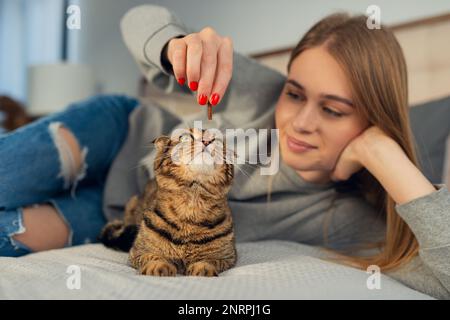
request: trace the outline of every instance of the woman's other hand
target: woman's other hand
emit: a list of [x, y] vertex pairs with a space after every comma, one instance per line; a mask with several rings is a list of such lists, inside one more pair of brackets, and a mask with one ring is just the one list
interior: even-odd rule
[[365, 157], [370, 157], [376, 151], [382, 148], [386, 144], [396, 144], [393, 140], [385, 134], [382, 130], [375, 126], [370, 126], [354, 139], [350, 141], [348, 145], [343, 149], [338, 159], [334, 169], [331, 173], [330, 178], [334, 181], [344, 181], [350, 178], [354, 174], [366, 166]]
[[375, 177], [387, 192], [397, 204], [403, 204], [436, 191], [437, 189], [412, 162], [398, 143], [387, 135], [379, 128], [375, 126], [371, 126], [358, 136], [352, 140], [342, 152], [331, 175], [332, 181], [346, 180], [354, 173], [365, 167]]

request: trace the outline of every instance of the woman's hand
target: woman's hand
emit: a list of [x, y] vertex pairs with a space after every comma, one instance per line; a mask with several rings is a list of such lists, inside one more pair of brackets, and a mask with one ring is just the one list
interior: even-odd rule
[[180, 85], [184, 85], [187, 77], [189, 88], [193, 91], [197, 91], [197, 100], [200, 105], [206, 105], [208, 101], [214, 106], [218, 104], [223, 96], [232, 77], [233, 61], [233, 45], [230, 37], [222, 37], [216, 33], [214, 29], [207, 27], [198, 32], [190, 34], [182, 38], [174, 38], [169, 41], [167, 51], [167, 58], [172, 65], [175, 76]]
[[371, 126], [364, 131], [350, 142], [342, 151], [337, 161], [334, 169], [330, 175], [331, 180], [336, 181], [344, 181], [350, 178], [355, 173], [365, 167], [364, 162], [365, 164], [364, 157], [367, 155], [371, 155], [369, 149], [379, 147], [383, 144], [395, 142], [380, 129], [375, 126]]
[[362, 168], [366, 168], [380, 183], [397, 204], [402, 204], [436, 191], [434, 186], [412, 162], [398, 143], [387, 135], [380, 129], [373, 125], [351, 141], [342, 152], [330, 177], [333, 181], [346, 180], [354, 173], [358, 171]]

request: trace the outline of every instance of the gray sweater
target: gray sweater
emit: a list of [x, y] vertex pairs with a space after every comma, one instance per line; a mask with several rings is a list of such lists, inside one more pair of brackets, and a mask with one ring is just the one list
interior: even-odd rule
[[[381, 240], [385, 232], [385, 223], [373, 207], [357, 192], [338, 192], [335, 184], [317, 185], [305, 181], [291, 168], [281, 161], [278, 173], [273, 176], [261, 175], [260, 167], [252, 165], [241, 165], [236, 168], [233, 186], [228, 196], [229, 204], [233, 214], [237, 242], [277, 239], [336, 249], [346, 249], [359, 244]], [[438, 298], [450, 298], [450, 194], [445, 184], [435, 184], [437, 191], [395, 207], [397, 211], [410, 227], [420, 243], [420, 254], [410, 264], [387, 274], [414, 289]], [[154, 177], [152, 165], [155, 153], [148, 148], [150, 141], [160, 134], [170, 134], [174, 128], [186, 127], [186, 121], [166, 110], [156, 103], [142, 104], [130, 115], [130, 125], [128, 137], [113, 163], [107, 178], [104, 196], [104, 212], [109, 220], [121, 217], [127, 200], [133, 195], [142, 192], [148, 179]], [[274, 107], [284, 84], [285, 76], [249, 58], [235, 52], [232, 79], [223, 100], [215, 110], [214, 121], [208, 125], [223, 130], [229, 128], [242, 128], [269, 129], [274, 127]], [[122, 34], [126, 45], [147, 79], [168, 94], [193, 94], [188, 88], [179, 86], [167, 66], [162, 64], [161, 53], [166, 42], [176, 36], [194, 32], [183, 25], [179, 19], [165, 8], [153, 5], [143, 5], [130, 10], [121, 21]], [[192, 119], [203, 120], [203, 124], [208, 123], [205, 112], [200, 111]], [[269, 179], [273, 179], [270, 202], [267, 201]], [[192, 104], [197, 100], [192, 95]], [[325, 229], [328, 236], [324, 238]]]

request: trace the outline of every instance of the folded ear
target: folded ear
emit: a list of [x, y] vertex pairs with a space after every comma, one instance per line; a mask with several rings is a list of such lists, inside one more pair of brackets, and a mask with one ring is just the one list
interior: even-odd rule
[[170, 140], [170, 137], [166, 136], [162, 136], [155, 138], [152, 142], [156, 147], [159, 150], [163, 150], [168, 144]]

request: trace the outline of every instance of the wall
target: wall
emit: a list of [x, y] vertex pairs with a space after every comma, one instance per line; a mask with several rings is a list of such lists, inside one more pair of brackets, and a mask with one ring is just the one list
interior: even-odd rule
[[330, 0], [301, 1], [287, 0], [270, 1], [266, 0], [209, 0], [155, 0], [151, 1], [133, 0], [78, 0], [82, 14], [82, 29], [70, 31], [71, 38], [69, 56], [72, 61], [83, 62], [91, 65], [101, 83], [101, 91], [135, 94], [139, 73], [137, 68], [122, 42], [119, 30], [119, 21], [128, 8], [144, 3], [153, 3], [165, 6], [179, 16], [185, 24], [199, 30], [206, 25], [213, 26], [221, 35], [228, 35], [233, 38], [236, 51], [249, 54], [292, 46], [311, 25], [327, 14], [343, 9], [352, 13], [364, 13], [369, 5], [376, 3], [381, 9], [382, 23], [395, 24], [407, 21], [450, 12], [450, 1], [446, 0], [425, 1], [421, 0], [400, 0], [396, 1], [380, 0], [359, 1], [343, 0], [338, 2]]

